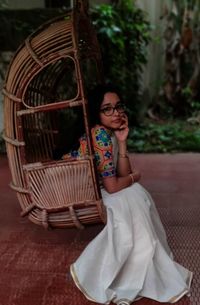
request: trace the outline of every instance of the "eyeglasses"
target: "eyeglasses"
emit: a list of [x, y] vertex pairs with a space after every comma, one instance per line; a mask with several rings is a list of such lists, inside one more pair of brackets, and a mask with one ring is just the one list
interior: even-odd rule
[[111, 106], [107, 106], [101, 109], [100, 108], [100, 113], [101, 111], [104, 115], [109, 116], [113, 115], [114, 111], [117, 110], [117, 112], [121, 114], [122, 113], [124, 113], [126, 108], [125, 109], [125, 104], [124, 104], [120, 102], [116, 104], [117, 105], [113, 107]]

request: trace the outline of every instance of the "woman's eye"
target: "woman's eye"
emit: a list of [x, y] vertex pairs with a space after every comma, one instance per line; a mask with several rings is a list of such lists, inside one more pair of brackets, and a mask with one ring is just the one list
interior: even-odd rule
[[125, 109], [124, 104], [118, 104], [116, 107], [117, 110], [124, 110]]
[[105, 112], [109, 112], [112, 111], [112, 107], [107, 107], [103, 108], [104, 113]]

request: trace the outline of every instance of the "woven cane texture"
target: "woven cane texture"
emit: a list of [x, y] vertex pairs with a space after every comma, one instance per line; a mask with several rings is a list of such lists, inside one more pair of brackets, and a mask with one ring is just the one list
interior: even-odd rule
[[[105, 221], [105, 214], [102, 204], [99, 188], [96, 177], [88, 123], [86, 89], [93, 83], [100, 82], [102, 78], [99, 49], [96, 37], [83, 2], [84, 1], [75, 1], [76, 5], [74, 9], [68, 13], [46, 23], [24, 41], [16, 53], [9, 68], [4, 89], [4, 104], [5, 138], [12, 179], [11, 187], [15, 190], [22, 209], [22, 216], [28, 215], [30, 220], [38, 224], [55, 227], [66, 227], [75, 226], [81, 228], [85, 224]], [[55, 152], [59, 150], [62, 143], [65, 141], [68, 152], [73, 142], [73, 133], [77, 138], [79, 132], [86, 133], [89, 152], [84, 161], [76, 162], [72, 160], [66, 160], [61, 162], [55, 161]], [[86, 77], [91, 70], [93, 78]]]

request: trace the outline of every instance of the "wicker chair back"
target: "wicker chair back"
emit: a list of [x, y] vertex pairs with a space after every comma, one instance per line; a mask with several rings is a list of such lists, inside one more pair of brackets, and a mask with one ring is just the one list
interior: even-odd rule
[[[102, 202], [95, 168], [89, 128], [87, 109], [87, 88], [94, 84], [102, 81], [101, 60], [97, 39], [87, 13], [86, 1], [77, 0], [75, 4], [75, 9], [66, 14], [44, 24], [35, 32], [27, 38], [17, 51], [11, 63], [7, 74], [5, 86], [3, 90], [4, 96], [4, 110], [5, 132], [4, 136], [12, 179], [11, 187], [15, 190], [22, 209], [22, 216], [28, 215], [29, 219], [35, 223], [49, 227], [74, 227], [82, 228], [85, 224], [101, 222], [105, 222], [105, 212]], [[61, 153], [68, 151], [73, 143], [74, 137], [78, 138], [81, 132], [86, 134], [89, 154], [79, 160], [75, 159], [61, 160]]]

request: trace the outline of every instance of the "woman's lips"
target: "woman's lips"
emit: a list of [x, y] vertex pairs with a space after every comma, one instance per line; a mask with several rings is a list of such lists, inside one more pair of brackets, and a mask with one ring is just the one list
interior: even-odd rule
[[117, 120], [112, 120], [112, 123], [117, 124], [121, 123], [121, 119], [115, 119]]

